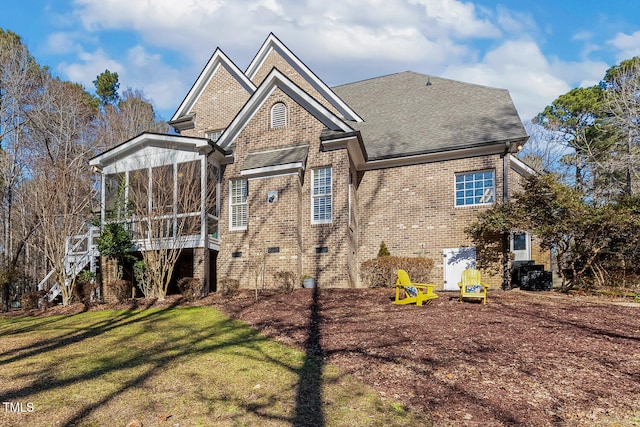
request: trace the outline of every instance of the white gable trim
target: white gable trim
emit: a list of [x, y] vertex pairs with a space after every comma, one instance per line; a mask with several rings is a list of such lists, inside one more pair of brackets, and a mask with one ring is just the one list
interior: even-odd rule
[[255, 179], [269, 177], [288, 175], [299, 173], [304, 169], [304, 163], [300, 162], [295, 162], [281, 165], [261, 167], [252, 169], [241, 170], [240, 175], [249, 179]]
[[246, 70], [245, 75], [252, 81], [263, 65], [266, 59], [272, 51], [276, 51], [316, 90], [332, 105], [336, 108], [339, 113], [347, 120], [358, 122], [365, 121], [341, 99], [298, 58], [271, 32]]
[[189, 113], [212, 78], [222, 65], [240, 84], [251, 96], [256, 89], [256, 87], [250, 79], [218, 48], [217, 48], [194, 84], [182, 102], [172, 118], [171, 121], [179, 119]]
[[333, 113], [304, 91], [278, 70], [274, 68], [227, 128], [217, 143], [223, 149], [229, 146], [248, 123], [258, 110], [266, 101], [277, 87], [281, 90], [294, 101], [300, 105], [328, 128], [332, 130], [348, 132], [353, 132], [353, 129]]
[[[120, 165], [132, 163], [124, 160], [132, 155], [131, 160], [148, 147], [155, 147], [153, 151], [144, 151], [151, 155], [165, 157], [172, 152], [177, 156], [185, 160], [193, 160], [203, 155], [207, 155], [216, 149], [211, 144], [209, 140], [205, 138], [195, 138], [172, 135], [144, 133], [119, 145], [89, 160], [89, 165], [96, 169], [111, 173], [112, 165], [120, 164]], [[224, 154], [218, 151], [213, 155], [217, 156], [216, 161], [220, 163], [224, 161]], [[161, 163], [167, 159], [146, 159], [152, 163], [157, 162]], [[184, 153], [181, 155], [177, 154], [180, 152]]]
[[517, 157], [513, 155], [511, 157], [510, 155], [511, 169], [517, 173], [526, 178], [538, 175], [538, 172], [529, 166]]

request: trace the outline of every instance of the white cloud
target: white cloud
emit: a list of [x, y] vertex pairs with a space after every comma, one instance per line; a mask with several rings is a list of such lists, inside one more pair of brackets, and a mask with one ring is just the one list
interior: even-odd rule
[[572, 87], [588, 87], [598, 84], [603, 77], [609, 65], [602, 61], [597, 61], [585, 60], [581, 62], [566, 62], [555, 59], [551, 64], [551, 69], [554, 74], [562, 77], [562, 79], [570, 83]]
[[57, 69], [71, 81], [83, 84], [88, 89], [93, 89], [93, 82], [99, 74], [108, 69], [113, 72], [122, 73], [124, 67], [118, 62], [112, 59], [101, 48], [93, 52], [80, 52], [78, 56], [79, 62], [70, 64], [65, 62], [60, 63]]
[[623, 33], [617, 33], [615, 37], [607, 42], [619, 51], [616, 54], [616, 59], [617, 63], [621, 62], [622, 60], [629, 59], [636, 56], [640, 56], [640, 31], [636, 31], [630, 35]]
[[77, 36], [76, 34], [68, 32], [57, 32], [50, 34], [47, 38], [45, 47], [48, 53], [53, 54], [65, 54], [73, 52], [80, 51], [81, 47], [76, 40]]
[[71, 64], [61, 63], [57, 70], [65, 75], [69, 80], [83, 84], [88, 90], [94, 90], [93, 80], [106, 69], [118, 73], [120, 85], [120, 92], [127, 88], [142, 89], [146, 98], [150, 99], [157, 109], [166, 112], [162, 115], [168, 115], [167, 111], [177, 108], [178, 103], [188, 89], [189, 84], [179, 72], [163, 63], [160, 55], [148, 53], [143, 46], [135, 46], [127, 51], [125, 60], [121, 62], [109, 57], [102, 48], [91, 52], [81, 52], [78, 57], [79, 62]]
[[[160, 110], [171, 110], [178, 108], [178, 103], [187, 92], [192, 82], [186, 81], [179, 71], [163, 63], [161, 55], [155, 54], [151, 54], [147, 52], [143, 46], [136, 46], [127, 52], [127, 68], [123, 71], [123, 75], [120, 80], [128, 87], [135, 88], [144, 88], [145, 96], [152, 101], [153, 105]], [[168, 120], [171, 117], [163, 117]]]
[[[308, 0], [249, 0], [228, 2], [203, 0], [183, 0], [178, 7], [173, 0], [156, 0], [152, 3], [127, 0], [78, 0], [75, 13], [88, 31], [98, 31], [106, 29], [128, 30], [139, 34], [146, 43], [180, 51], [196, 61], [204, 61], [218, 45], [224, 49], [256, 49], [270, 31], [274, 32], [289, 43], [295, 42], [299, 45], [316, 44], [320, 50], [309, 50], [306, 55], [318, 56], [328, 53], [349, 57], [369, 55], [377, 47], [376, 55], [396, 58], [400, 55], [408, 56], [412, 50], [427, 42], [446, 49], [453, 47], [455, 51], [465, 50], [452, 40], [474, 37], [499, 37], [500, 31], [487, 18], [479, 17], [473, 4], [454, 0], [345, 0], [341, 2]], [[241, 58], [248, 61], [254, 52]]]
[[497, 8], [497, 25], [508, 33], [517, 34], [521, 35], [522, 34], [537, 31], [537, 26], [531, 15], [527, 13], [513, 11], [499, 5]]
[[537, 44], [529, 40], [517, 40], [506, 42], [486, 54], [481, 62], [463, 64], [447, 67], [443, 75], [450, 78], [495, 87], [508, 88], [522, 120], [531, 119], [559, 95], [568, 91], [570, 87], [565, 81], [554, 74], [551, 66], [540, 50]]
[[478, 17], [473, 3], [467, 3], [456, 0], [409, 0], [409, 3], [418, 4], [424, 7], [425, 13], [425, 24], [432, 25], [439, 30], [444, 30], [458, 37], [496, 37], [500, 35], [499, 30], [487, 19], [482, 19]]

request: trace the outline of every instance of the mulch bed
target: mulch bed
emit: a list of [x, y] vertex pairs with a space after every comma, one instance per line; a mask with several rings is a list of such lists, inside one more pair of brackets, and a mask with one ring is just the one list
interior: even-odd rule
[[428, 306], [398, 306], [390, 304], [393, 289], [338, 289], [319, 291], [300, 289], [289, 295], [281, 294], [262, 295], [257, 302], [250, 292], [218, 306], [233, 317], [249, 323], [271, 337], [301, 348], [377, 389], [385, 397], [402, 403], [410, 410], [429, 414], [436, 426], [468, 425], [503, 426], [593, 425], [608, 421], [634, 419], [632, 413], [640, 411], [640, 305], [580, 296], [576, 297], [547, 292], [531, 293], [516, 290], [490, 292], [487, 305], [471, 302], [459, 303], [456, 293], [439, 292], [440, 297]]
[[[299, 348], [375, 388], [383, 398], [402, 403], [409, 410], [427, 414], [436, 426], [589, 426], [620, 421], [619, 426], [640, 426], [640, 305], [592, 297], [563, 295], [549, 292], [490, 291], [487, 305], [471, 302], [459, 303], [456, 293], [441, 292], [433, 304], [421, 307], [391, 305], [392, 289], [338, 289], [322, 290], [298, 289], [291, 294], [263, 291], [256, 302], [253, 292], [244, 291], [232, 298], [213, 295], [189, 305], [212, 305], [260, 330], [266, 335]], [[113, 305], [102, 305], [88, 309], [122, 309], [186, 305], [177, 296], [162, 302], [139, 300]], [[45, 314], [66, 314], [86, 310], [79, 304], [48, 309]], [[43, 314], [36, 309], [28, 314]]]

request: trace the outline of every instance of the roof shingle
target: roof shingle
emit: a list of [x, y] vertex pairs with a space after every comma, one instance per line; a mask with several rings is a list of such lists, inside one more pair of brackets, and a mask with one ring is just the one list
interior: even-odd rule
[[527, 135], [507, 90], [466, 83], [407, 71], [335, 87], [334, 91], [364, 119], [364, 123], [351, 123], [352, 127], [361, 132], [369, 160], [405, 156], [414, 154], [445, 151], [479, 146], [502, 141], [526, 139]]

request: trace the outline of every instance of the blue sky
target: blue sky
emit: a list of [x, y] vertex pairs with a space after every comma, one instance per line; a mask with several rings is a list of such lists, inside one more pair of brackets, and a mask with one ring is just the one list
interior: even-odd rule
[[220, 47], [241, 69], [245, 69], [269, 33], [273, 32], [286, 45], [327, 84], [336, 85], [407, 70], [508, 89], [523, 120], [530, 119], [558, 96], [574, 87], [596, 84], [609, 66], [640, 54], [640, 2], [628, 0], [501, 1], [418, 0], [33, 0], [3, 1], [0, 27], [20, 35], [40, 64], [49, 66], [56, 75], [92, 88], [95, 77], [106, 69], [118, 72], [122, 89], [129, 87], [143, 90], [164, 119], [170, 119], [216, 47]]

